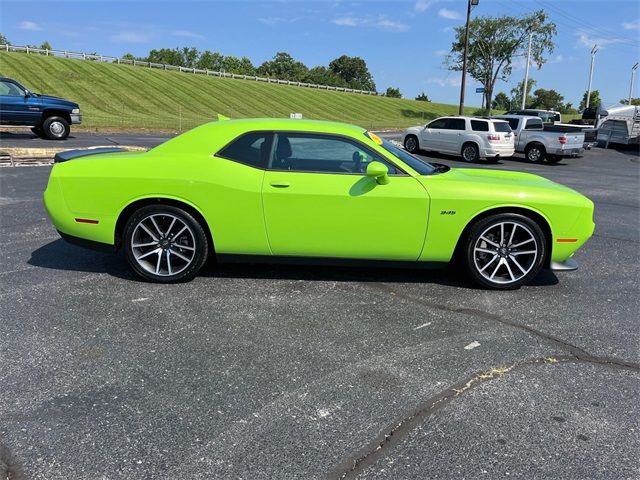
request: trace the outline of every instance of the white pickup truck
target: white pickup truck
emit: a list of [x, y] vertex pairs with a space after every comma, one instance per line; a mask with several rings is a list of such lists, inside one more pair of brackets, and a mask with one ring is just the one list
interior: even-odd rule
[[499, 115], [494, 118], [507, 121], [515, 135], [515, 148], [516, 152], [524, 153], [528, 160], [534, 162], [540, 162], [545, 160], [550, 163], [558, 163], [563, 157], [578, 156], [584, 152], [585, 133], [581, 132], [566, 132], [561, 128], [555, 129], [553, 125], [544, 126], [542, 118], [535, 116], [509, 115]]

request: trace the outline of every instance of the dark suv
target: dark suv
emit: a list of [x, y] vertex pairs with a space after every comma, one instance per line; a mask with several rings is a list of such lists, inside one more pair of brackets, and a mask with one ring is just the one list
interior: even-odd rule
[[32, 92], [18, 82], [10, 78], [0, 77], [0, 126], [29, 126], [36, 135], [55, 140], [66, 139], [70, 132], [70, 124], [81, 124], [81, 116], [78, 104], [61, 98], [43, 95]]

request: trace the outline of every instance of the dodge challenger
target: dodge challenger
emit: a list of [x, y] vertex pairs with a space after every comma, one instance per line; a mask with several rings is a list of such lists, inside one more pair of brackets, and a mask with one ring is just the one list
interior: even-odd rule
[[218, 261], [300, 261], [327, 264], [337, 261], [424, 265], [454, 263], [465, 268], [471, 278], [486, 289], [514, 289], [532, 280], [542, 268], [572, 270], [578, 267], [572, 256], [593, 233], [593, 202], [574, 190], [536, 175], [500, 170], [456, 168], [424, 161], [361, 127], [331, 122], [282, 119], [242, 119], [207, 123], [141, 154], [105, 149], [67, 151], [57, 155], [44, 195], [44, 204], [52, 222], [63, 238], [75, 244], [114, 251], [123, 250], [132, 271], [147, 281], [170, 283], [192, 280], [211, 256]]

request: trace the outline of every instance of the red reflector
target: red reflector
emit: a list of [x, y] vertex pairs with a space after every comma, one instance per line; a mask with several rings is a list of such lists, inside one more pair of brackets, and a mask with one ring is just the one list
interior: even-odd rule
[[557, 239], [558, 244], [559, 243], [574, 243], [578, 241], [578, 239], [572, 238], [561, 238]]
[[98, 220], [79, 218], [75, 218], [75, 221], [79, 223], [96, 224], [100, 223], [99, 222]]

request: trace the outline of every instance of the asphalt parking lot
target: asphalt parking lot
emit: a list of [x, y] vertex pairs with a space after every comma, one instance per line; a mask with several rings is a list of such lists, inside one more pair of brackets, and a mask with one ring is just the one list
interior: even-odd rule
[[[580, 270], [563, 274], [541, 273], [531, 286], [505, 293], [477, 289], [452, 270], [406, 270], [245, 265], [206, 270], [192, 283], [167, 286], [139, 282], [130, 274], [123, 257], [83, 250], [64, 243], [47, 220], [41, 200], [50, 167], [0, 168], [0, 437], [0, 474], [3, 462], [31, 479], [145, 478], [387, 478], [640, 478], [640, 363], [639, 160], [636, 152], [597, 149], [555, 165], [531, 164], [517, 158], [490, 167], [538, 173], [579, 190], [596, 202], [596, 234], [576, 256]], [[438, 162], [467, 167], [456, 159], [438, 157]]]

